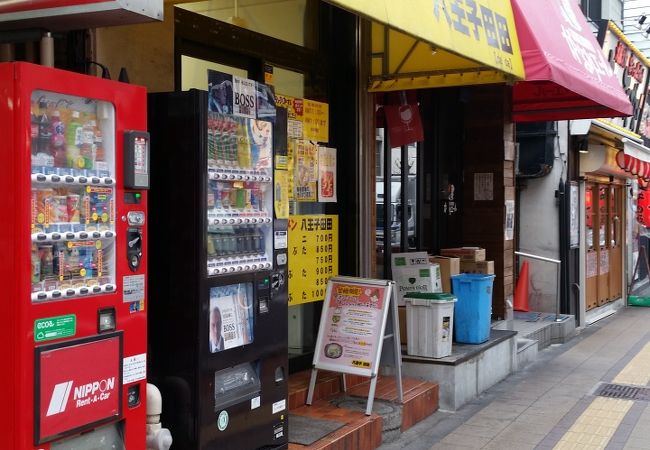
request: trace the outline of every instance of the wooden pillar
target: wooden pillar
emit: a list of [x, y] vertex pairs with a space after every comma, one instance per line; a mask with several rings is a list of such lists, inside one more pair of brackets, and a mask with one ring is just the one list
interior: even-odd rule
[[[514, 241], [505, 239], [506, 200], [515, 201], [515, 185], [514, 160], [515, 154], [514, 127], [511, 121], [511, 87], [502, 85], [471, 87], [465, 112], [465, 138], [463, 147], [464, 161], [464, 200], [463, 223], [463, 243], [467, 246], [479, 246], [486, 249], [487, 259], [494, 261], [495, 275], [492, 310], [493, 318], [504, 318], [506, 312], [505, 301], [513, 295], [514, 287], [513, 271], [514, 263]], [[475, 182], [479, 183], [475, 190]]]

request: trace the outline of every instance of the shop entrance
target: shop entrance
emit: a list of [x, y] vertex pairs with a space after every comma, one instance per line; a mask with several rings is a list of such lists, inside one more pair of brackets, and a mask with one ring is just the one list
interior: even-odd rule
[[624, 187], [616, 184], [590, 182], [586, 184], [585, 201], [586, 215], [585, 219], [586, 229], [586, 298], [587, 310], [600, 306], [622, 297], [622, 259], [624, 219], [622, 211]]

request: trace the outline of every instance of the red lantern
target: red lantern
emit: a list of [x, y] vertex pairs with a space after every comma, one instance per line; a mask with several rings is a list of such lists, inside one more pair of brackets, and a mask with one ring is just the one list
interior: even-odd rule
[[625, 154], [623, 150], [619, 150], [616, 155], [615, 160], [616, 158], [616, 162], [620, 169], [626, 170], [625, 169]]

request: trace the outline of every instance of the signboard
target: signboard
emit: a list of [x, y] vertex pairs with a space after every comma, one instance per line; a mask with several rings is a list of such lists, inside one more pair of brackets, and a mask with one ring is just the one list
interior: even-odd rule
[[371, 377], [377, 372], [391, 293], [388, 283], [379, 284], [356, 281], [342, 281], [335, 278], [328, 283], [326, 298], [323, 308], [313, 364], [316, 368]]
[[35, 369], [35, 436], [38, 444], [70, 434], [89, 429], [103, 422], [121, 417], [122, 373], [122, 333], [112, 333], [103, 336], [83, 339], [45, 346], [36, 348]]
[[578, 248], [580, 243], [580, 237], [579, 230], [580, 232], [579, 209], [579, 187], [577, 183], [571, 182], [569, 185], [569, 195], [570, 221], [569, 225], [570, 231], [570, 248]]
[[495, 175], [492, 173], [474, 173], [474, 201], [489, 201], [493, 200], [494, 183], [493, 179]]
[[289, 264], [288, 282], [289, 300], [289, 306], [324, 300], [328, 279], [338, 274], [338, 215], [297, 215], [290, 217], [288, 226]]
[[287, 110], [288, 124], [287, 134], [289, 138], [299, 139], [303, 138], [303, 111], [304, 113], [303, 99], [286, 96], [277, 94], [276, 97], [276, 106], [279, 108], [284, 108]]
[[602, 52], [607, 56], [615, 76], [619, 80], [633, 107], [633, 115], [629, 117], [608, 119], [618, 125], [636, 133], [647, 135], [646, 123], [644, 119], [644, 112], [646, 100], [646, 88], [648, 80], [648, 71], [650, 62], [643, 53], [636, 48], [613, 22], [604, 22], [600, 31], [602, 42]]

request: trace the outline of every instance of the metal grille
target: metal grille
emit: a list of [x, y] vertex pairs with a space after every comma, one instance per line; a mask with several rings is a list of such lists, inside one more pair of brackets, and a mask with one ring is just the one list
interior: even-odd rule
[[632, 400], [638, 400], [650, 402], [650, 388], [615, 384], [609, 384], [605, 383], [598, 388], [595, 394], [601, 396], [612, 398]]

